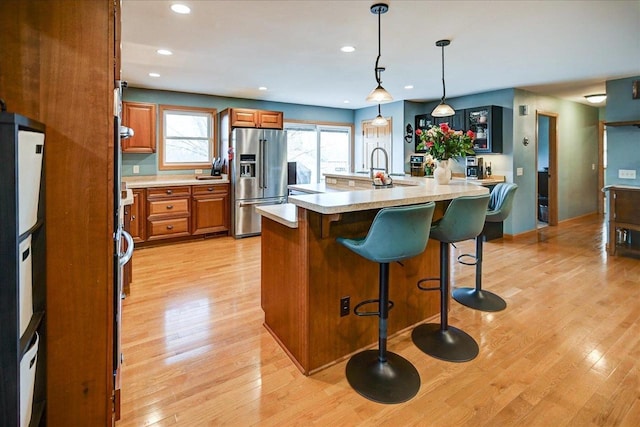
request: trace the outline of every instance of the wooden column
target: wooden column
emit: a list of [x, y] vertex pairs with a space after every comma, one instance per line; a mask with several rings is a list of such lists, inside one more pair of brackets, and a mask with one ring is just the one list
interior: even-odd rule
[[0, 97], [6, 100], [8, 110], [34, 118], [47, 126], [46, 144], [47, 228], [47, 310], [46, 316], [48, 389], [46, 415], [49, 426], [111, 425], [113, 382], [111, 364], [113, 305], [112, 242], [113, 171], [114, 4], [114, 0], [3, 0], [0, 4], [0, 51]]

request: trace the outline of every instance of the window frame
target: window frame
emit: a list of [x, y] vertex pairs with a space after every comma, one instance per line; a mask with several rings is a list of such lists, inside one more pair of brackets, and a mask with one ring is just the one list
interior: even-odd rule
[[[297, 127], [301, 129], [315, 130], [316, 134], [316, 149], [319, 154], [321, 139], [321, 134], [322, 130], [335, 130], [348, 129], [349, 135], [349, 151], [348, 172], [353, 172], [355, 162], [354, 158], [355, 150], [355, 139], [354, 132], [355, 126], [351, 123], [329, 122], [320, 122], [301, 120], [289, 120], [285, 119], [283, 126], [285, 132], [290, 127]], [[324, 179], [321, 175], [321, 160], [320, 155], [317, 155], [316, 167], [318, 171], [318, 182], [324, 181]]]
[[[217, 156], [217, 133], [218, 128], [217, 117], [217, 109], [213, 108], [169, 105], [159, 105], [159, 129], [158, 160], [158, 170], [165, 170], [205, 169], [210, 169], [212, 164], [213, 158]], [[187, 162], [179, 163], [171, 162], [169, 163], [165, 161], [165, 145], [166, 141], [165, 134], [165, 112], [196, 113], [205, 113], [210, 115], [209, 152], [210, 154], [207, 162]]]

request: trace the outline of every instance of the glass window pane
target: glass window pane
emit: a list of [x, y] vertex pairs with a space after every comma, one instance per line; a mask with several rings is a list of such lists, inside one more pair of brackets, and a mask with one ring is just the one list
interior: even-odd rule
[[320, 158], [321, 180], [325, 179], [323, 173], [348, 172], [349, 168], [349, 155], [350, 151], [349, 140], [349, 132], [346, 130], [334, 130], [322, 129], [320, 132]]
[[209, 119], [209, 115], [201, 115], [190, 113], [167, 112], [165, 118], [165, 136], [169, 138], [174, 137], [208, 138], [210, 130]]
[[298, 183], [314, 183], [318, 182], [317, 158], [317, 134], [315, 129], [305, 129], [287, 128], [287, 143], [288, 161], [297, 162], [297, 167]]
[[165, 163], [208, 163], [210, 158], [209, 147], [209, 141], [206, 139], [165, 139]]

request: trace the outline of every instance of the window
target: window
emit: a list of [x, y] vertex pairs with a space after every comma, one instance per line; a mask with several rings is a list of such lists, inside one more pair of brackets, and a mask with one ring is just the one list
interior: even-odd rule
[[336, 125], [289, 123], [285, 123], [285, 130], [287, 130], [287, 141], [288, 161], [297, 163], [297, 183], [318, 183], [324, 180], [324, 173], [347, 172], [351, 169], [352, 137], [352, 125]]
[[213, 109], [160, 105], [160, 125], [161, 133], [159, 153], [159, 169], [164, 170], [207, 168], [211, 167], [211, 163], [214, 156], [215, 138], [215, 120], [217, 111]]

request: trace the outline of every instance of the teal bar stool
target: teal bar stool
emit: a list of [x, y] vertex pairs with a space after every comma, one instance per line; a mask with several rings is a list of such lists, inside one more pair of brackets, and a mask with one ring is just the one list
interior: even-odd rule
[[[476, 269], [476, 283], [475, 288], [464, 287], [453, 290], [453, 298], [458, 302], [468, 307], [482, 311], [493, 312], [504, 310], [508, 304], [501, 297], [491, 292], [482, 289], [482, 269], [483, 255], [484, 227], [483, 232], [475, 239], [476, 243], [476, 252], [475, 256], [468, 254], [459, 255], [458, 260], [465, 265], [475, 265]], [[491, 192], [485, 224], [490, 223], [502, 222], [508, 217], [511, 211], [516, 191], [518, 187], [515, 183], [500, 183], [495, 186]], [[473, 258], [473, 262], [464, 262], [465, 257], [469, 257]]]
[[[379, 264], [379, 292], [378, 299], [365, 300], [354, 307], [354, 314], [361, 316], [379, 316], [378, 350], [366, 350], [352, 356], [346, 366], [346, 376], [352, 388], [367, 399], [381, 403], [399, 403], [407, 401], [417, 394], [420, 387], [420, 377], [415, 367], [407, 360], [397, 354], [387, 351], [387, 322], [389, 309], [393, 308], [393, 302], [389, 301], [389, 263], [414, 257], [424, 252], [429, 238], [430, 227], [435, 206], [434, 201], [425, 204], [381, 209], [376, 215], [366, 236], [361, 239], [353, 239], [338, 237], [337, 241], [360, 256]], [[361, 306], [377, 302], [378, 311], [360, 311]]]
[[[418, 288], [428, 291], [435, 290], [440, 290], [440, 324], [430, 323], [417, 326], [412, 332], [412, 340], [419, 349], [429, 355], [442, 360], [456, 362], [463, 362], [471, 360], [477, 356], [479, 349], [475, 340], [464, 331], [448, 325], [448, 316], [450, 285], [450, 244], [457, 242], [471, 239], [477, 237], [482, 232], [490, 195], [460, 197], [453, 199], [447, 208], [443, 217], [434, 224], [431, 229], [431, 238], [440, 241], [440, 277], [436, 279], [428, 278], [418, 281]], [[439, 287], [423, 287], [421, 283], [433, 280], [439, 280]]]

